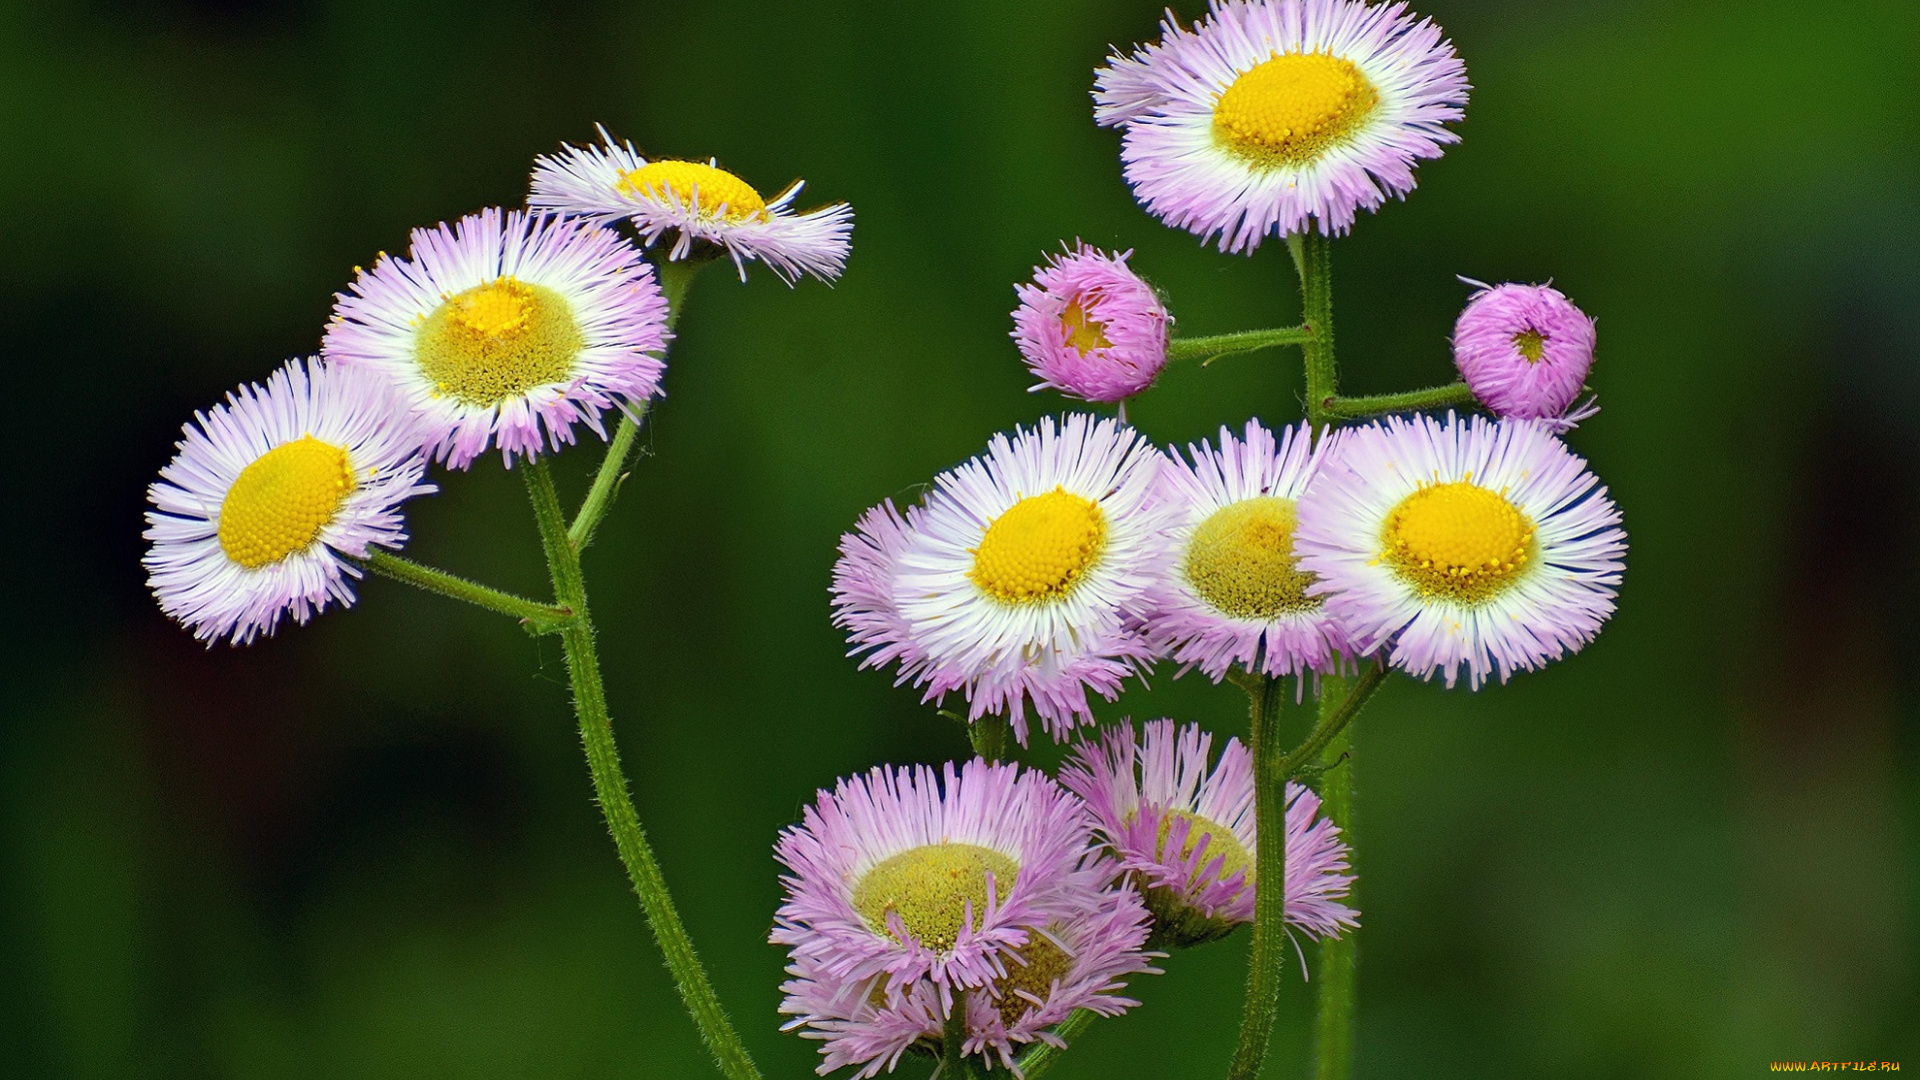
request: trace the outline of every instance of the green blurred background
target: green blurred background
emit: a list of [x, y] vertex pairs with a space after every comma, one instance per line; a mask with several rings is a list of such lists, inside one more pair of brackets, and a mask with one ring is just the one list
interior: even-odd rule
[[[354, 607], [247, 649], [201, 648], [154, 609], [138, 565], [143, 493], [189, 413], [316, 344], [335, 289], [412, 228], [523, 198], [529, 160], [604, 123], [659, 155], [714, 156], [766, 191], [794, 177], [858, 210], [853, 259], [837, 288], [707, 274], [695, 288], [643, 460], [588, 561], [616, 720], [642, 813], [719, 990], [770, 1077], [805, 1076], [815, 1048], [775, 1029], [781, 954], [764, 942], [778, 894], [769, 843], [819, 785], [879, 762], [937, 761], [962, 751], [958, 730], [843, 656], [825, 592], [836, 539], [861, 510], [980, 450], [990, 433], [1062, 407], [1028, 386], [1007, 335], [1013, 284], [1065, 238], [1132, 249], [1191, 334], [1286, 323], [1299, 314], [1283, 246], [1226, 258], [1144, 215], [1120, 181], [1116, 136], [1092, 126], [1087, 90], [1107, 47], [1155, 35], [1152, 2], [784, 3], [51, 2], [0, 6], [0, 335], [16, 403], [5, 486], [9, 618], [0, 756], [0, 1070], [7, 1077], [708, 1077], [597, 816], [570, 721], [558, 651], [494, 616], [374, 580]], [[1396, 681], [1358, 725], [1362, 950], [1361, 1077], [1745, 1077], [1779, 1058], [1920, 1060], [1920, 664], [1920, 108], [1920, 4], [1429, 0], [1475, 83], [1462, 143], [1335, 251], [1341, 350], [1350, 390], [1398, 390], [1447, 378], [1445, 337], [1472, 278], [1554, 281], [1600, 320], [1602, 414], [1573, 435], [1622, 506], [1633, 546], [1619, 615], [1580, 657], [1478, 694]], [[1236, 1026], [1245, 938], [1174, 956], [1164, 977], [1135, 984], [1145, 1007], [1090, 1031], [1056, 1076], [1214, 1077]], [[412, 508], [413, 556], [533, 593], [544, 577], [519, 480], [488, 459]], [[1171, 371], [1133, 416], [1158, 441], [1191, 440], [1256, 412], [1276, 424], [1299, 416], [1297, 353], [1277, 351]], [[1235, 692], [1163, 676], [1101, 714], [1171, 715], [1242, 731]], [[1304, 1076], [1309, 993], [1290, 985], [1269, 1075]], [[556, 462], [573, 494], [598, 456], [587, 447]]]

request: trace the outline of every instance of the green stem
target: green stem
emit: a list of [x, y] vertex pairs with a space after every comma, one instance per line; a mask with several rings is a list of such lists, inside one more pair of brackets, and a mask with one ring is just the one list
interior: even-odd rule
[[1293, 776], [1315, 759], [1339, 736], [1383, 683], [1388, 671], [1383, 662], [1377, 661], [1368, 666], [1351, 688], [1343, 694], [1338, 691], [1347, 681], [1341, 677], [1322, 677], [1318, 723], [1302, 744], [1285, 756], [1286, 775]]
[[1006, 759], [1011, 725], [1004, 716], [989, 714], [968, 725], [969, 739], [975, 754], [997, 763]]
[[1209, 336], [1174, 338], [1169, 342], [1168, 357], [1170, 361], [1205, 357], [1207, 363], [1220, 356], [1247, 352], [1275, 346], [1308, 343], [1314, 338], [1312, 330], [1304, 326], [1269, 329], [1259, 329]]
[[1322, 429], [1332, 418], [1326, 405], [1338, 395], [1338, 372], [1335, 360], [1332, 311], [1330, 239], [1317, 232], [1289, 235], [1288, 242], [1301, 282], [1303, 305], [1303, 325], [1311, 329], [1313, 335], [1303, 348], [1308, 418], [1316, 429]]
[[1321, 403], [1324, 415], [1333, 420], [1359, 419], [1383, 414], [1470, 405], [1476, 402], [1474, 394], [1462, 381], [1446, 385], [1415, 391], [1359, 397], [1331, 397]]
[[[1036, 1080], [1053, 1066], [1065, 1049], [1040, 1041], [1024, 1054], [1018, 1061], [1020, 1071], [1027, 1080]], [[1077, 1009], [1053, 1029], [1055, 1034], [1070, 1046], [1086, 1028], [1090, 1026], [1097, 1014], [1084, 1009]]]
[[[1315, 1080], [1348, 1080], [1353, 1054], [1357, 964], [1357, 928], [1348, 928], [1343, 934], [1326, 938], [1321, 944], [1314, 1034]], [[1336, 676], [1323, 676], [1320, 726], [1333, 732], [1323, 743], [1319, 764], [1326, 767], [1321, 785], [1322, 813], [1342, 831], [1342, 838], [1348, 843], [1350, 864], [1359, 849], [1354, 843], [1353, 792], [1354, 765], [1350, 735], [1345, 726], [1370, 692], [1364, 679], [1344, 695], [1339, 692], [1346, 680]], [[1356, 903], [1356, 892], [1350, 891], [1345, 901]]]
[[647, 410], [647, 402], [633, 406], [632, 412], [624, 413], [580, 509], [568, 531], [568, 539], [577, 552], [591, 544], [596, 529], [610, 507], [627, 475], [626, 468]]
[[533, 460], [522, 466], [557, 597], [577, 615], [561, 633], [581, 736], [598, 801], [632, 885], [684, 1003], [723, 1074], [733, 1080], [757, 1080], [761, 1077], [718, 1001], [677, 912], [639, 820], [619, 760], [604, 691], [577, 550], [568, 537], [564, 514], [544, 460]]
[[[639, 402], [630, 412], [624, 413], [585, 499], [568, 532], [568, 538], [576, 551], [583, 550], [591, 544], [595, 530], [610, 508], [626, 475], [626, 467], [648, 407], [647, 402]], [[694, 277], [711, 259], [662, 262], [656, 268], [668, 304], [667, 329], [671, 332], [677, 325], [688, 290]]]
[[1255, 909], [1244, 1014], [1237, 1048], [1228, 1075], [1230, 1080], [1249, 1080], [1260, 1075], [1276, 1017], [1285, 964], [1285, 887], [1286, 844], [1285, 811], [1286, 758], [1278, 733], [1278, 718], [1285, 691], [1281, 678], [1267, 678], [1247, 683], [1251, 716], [1251, 739], [1256, 797]]
[[538, 633], [549, 633], [559, 630], [575, 614], [568, 607], [545, 604], [508, 593], [378, 550], [371, 550], [358, 564], [384, 577], [516, 618]]

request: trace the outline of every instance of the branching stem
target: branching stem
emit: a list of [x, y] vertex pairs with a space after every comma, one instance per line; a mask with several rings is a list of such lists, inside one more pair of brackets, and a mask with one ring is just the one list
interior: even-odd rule
[[537, 459], [522, 466], [556, 594], [576, 616], [561, 634], [580, 732], [597, 799], [627, 873], [685, 1006], [723, 1074], [731, 1080], [760, 1080], [760, 1075], [721, 1006], [677, 912], [632, 801], [618, 755], [599, 666], [578, 552], [569, 538], [565, 518], [546, 463]]
[[411, 561], [385, 551], [371, 550], [365, 558], [357, 561], [359, 565], [379, 575], [518, 619], [532, 631], [540, 634], [558, 632], [575, 615], [567, 606], [542, 603], [489, 587], [455, 575]]

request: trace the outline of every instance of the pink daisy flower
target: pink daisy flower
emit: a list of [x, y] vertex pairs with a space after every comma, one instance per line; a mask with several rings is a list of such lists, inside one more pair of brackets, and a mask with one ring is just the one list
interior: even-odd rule
[[1315, 577], [1300, 566], [1295, 551], [1297, 502], [1313, 480], [1327, 443], [1316, 446], [1308, 424], [1282, 430], [1279, 440], [1256, 420], [1248, 420], [1243, 441], [1222, 427], [1218, 449], [1204, 443], [1189, 446], [1190, 464], [1175, 454], [1159, 474], [1157, 499], [1176, 512], [1149, 595], [1145, 629], [1155, 650], [1220, 681], [1234, 665], [1270, 677], [1335, 670], [1348, 646], [1344, 631], [1312, 589]]
[[[1197, 725], [1161, 720], [1146, 724], [1139, 743], [1130, 721], [1107, 730], [1098, 742], [1080, 742], [1061, 770], [1060, 781], [1086, 801], [1100, 835], [1140, 883], [1159, 938], [1181, 946], [1213, 940], [1254, 919], [1257, 837], [1252, 756], [1237, 739], [1228, 739], [1217, 764], [1209, 771], [1211, 736]], [[1315, 938], [1334, 936], [1357, 924], [1358, 913], [1339, 901], [1351, 888], [1347, 847], [1332, 822], [1319, 816], [1320, 800], [1310, 789], [1287, 783], [1285, 917], [1288, 924]]]
[[956, 690], [968, 701], [970, 721], [989, 715], [1009, 714], [1017, 738], [1024, 746], [1030, 734], [1025, 712], [1030, 706], [1050, 730], [1067, 731], [1078, 718], [1090, 716], [1089, 689], [1111, 700], [1118, 696], [1124, 679], [1152, 660], [1154, 655], [1141, 635], [1118, 629], [1107, 639], [1085, 638], [1076, 650], [1034, 649], [1015, 659], [969, 668], [930, 659], [896, 601], [900, 557], [914, 540], [927, 512], [925, 506], [910, 506], [903, 517], [890, 500], [862, 515], [854, 532], [843, 535], [832, 583], [833, 624], [849, 632], [849, 655], [861, 657], [860, 669], [899, 663], [896, 685], [911, 683], [923, 690], [923, 702], [937, 702]]
[[1005, 712], [1021, 744], [1027, 740], [1027, 706], [1056, 736], [1091, 718], [1087, 690], [1112, 698], [1124, 677], [1152, 661], [1152, 651], [1131, 627], [1140, 620], [1149, 573], [1167, 516], [1149, 497], [1162, 456], [1132, 430], [1114, 421], [1077, 414], [992, 439], [986, 454], [942, 475], [894, 560], [892, 605], [909, 630], [920, 664], [902, 669], [934, 695], [959, 687], [969, 699], [969, 719]]
[[641, 252], [612, 231], [588, 224], [490, 209], [448, 225], [413, 231], [408, 259], [384, 256], [339, 296], [321, 348], [330, 362], [376, 370], [393, 383], [418, 418], [429, 454], [455, 468], [465, 468], [492, 444], [507, 463], [573, 442], [576, 422], [605, 438], [602, 413], [635, 405], [659, 394], [664, 363], [654, 355], [668, 344], [666, 300]]
[[419, 435], [391, 387], [375, 374], [296, 358], [273, 373], [264, 384], [245, 385], [185, 426], [174, 457], [148, 491], [145, 567], [161, 609], [208, 643], [223, 636], [238, 646], [274, 632], [283, 614], [302, 624], [333, 601], [348, 607], [355, 601], [351, 582], [361, 571], [349, 558], [363, 558], [375, 547], [398, 549], [407, 541], [399, 505], [407, 499], [437, 490], [425, 481]]
[[1559, 291], [1549, 286], [1510, 284], [1492, 286], [1470, 281], [1479, 286], [1456, 322], [1452, 345], [1456, 366], [1477, 399], [1496, 415], [1518, 419], [1538, 419], [1562, 431], [1598, 410], [1589, 408], [1568, 416], [1568, 411], [1580, 393], [1594, 361], [1596, 324]]
[[1461, 119], [1468, 89], [1464, 66], [1437, 26], [1409, 15], [1404, 4], [1372, 6], [1357, 0], [1214, 0], [1207, 18], [1184, 30], [1168, 15], [1160, 43], [1114, 58], [1096, 77], [1095, 116], [1101, 125], [1123, 127], [1122, 162], [1137, 199], [1164, 222], [1217, 242], [1224, 252], [1250, 252], [1266, 238], [1315, 229], [1328, 236], [1346, 233], [1360, 210], [1374, 211], [1389, 197], [1404, 197], [1415, 187], [1414, 166], [1459, 138], [1443, 125]]
[[630, 142], [618, 142], [601, 127], [601, 145], [589, 147], [565, 146], [558, 155], [537, 157], [528, 201], [531, 208], [606, 222], [627, 220], [649, 248], [671, 233], [670, 260], [688, 259], [699, 245], [713, 245], [728, 254], [744, 281], [747, 261], [761, 261], [790, 285], [803, 273], [830, 282], [841, 274], [849, 253], [853, 212], [845, 202], [796, 213], [791, 207], [804, 185], [798, 179], [770, 200], [740, 177], [719, 167], [715, 159], [703, 162], [643, 157]]
[[1321, 579], [1314, 588], [1363, 654], [1389, 646], [1391, 664], [1424, 679], [1440, 672], [1451, 687], [1463, 666], [1474, 689], [1495, 672], [1502, 680], [1580, 649], [1596, 635], [1614, 608], [1627, 548], [1618, 510], [1584, 462], [1539, 422], [1449, 416], [1444, 421], [1422, 416], [1348, 428], [1300, 504], [1296, 544], [1302, 566]]
[[942, 988], [979, 987], [1007, 976], [1008, 966], [1038, 931], [1082, 917], [1111, 878], [1112, 868], [1085, 861], [1090, 844], [1089, 823], [1079, 802], [1039, 771], [974, 759], [958, 767], [875, 769], [863, 776], [844, 779], [804, 811], [802, 822], [782, 832], [775, 849], [786, 893], [770, 941], [787, 946], [813, 977], [844, 985], [882, 978], [890, 991], [924, 978]]
[[[1072, 920], [1034, 929], [1026, 945], [1005, 963], [1006, 974], [966, 993], [964, 1054], [976, 1057], [990, 1070], [996, 1066], [1017, 1071], [1016, 1054], [1036, 1041], [1064, 1047], [1065, 1043], [1053, 1029], [1078, 1009], [1102, 1016], [1116, 1016], [1139, 1003], [1122, 995], [1129, 975], [1159, 972], [1150, 963], [1158, 954], [1143, 951], [1151, 923], [1137, 893], [1123, 885], [1090, 894], [1091, 906]], [[849, 983], [820, 974], [816, 965], [800, 959], [790, 967], [780, 1011], [793, 1017], [782, 1028], [822, 1042], [820, 1074], [854, 1066], [856, 1079], [891, 1071], [908, 1051], [939, 1058], [955, 995], [926, 978], [889, 990], [883, 978]]]
[[1113, 256], [1082, 243], [1063, 256], [1049, 256], [1046, 266], [1036, 267], [1034, 283], [1015, 287], [1021, 303], [1014, 313], [1014, 338], [1027, 365], [1041, 381], [1030, 389], [1049, 387], [1089, 401], [1119, 402], [1148, 388], [1167, 361], [1170, 319], [1157, 293], [1126, 265], [1131, 251]]

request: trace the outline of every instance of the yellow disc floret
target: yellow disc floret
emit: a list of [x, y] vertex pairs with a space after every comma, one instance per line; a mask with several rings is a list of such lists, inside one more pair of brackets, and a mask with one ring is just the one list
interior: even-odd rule
[[1213, 127], [1216, 139], [1243, 159], [1262, 167], [1305, 165], [1355, 130], [1377, 106], [1380, 97], [1374, 86], [1351, 61], [1324, 53], [1277, 54], [1238, 76], [1215, 103]]
[[1294, 550], [1296, 511], [1294, 501], [1272, 496], [1260, 496], [1238, 501], [1213, 513], [1194, 530], [1184, 561], [1185, 577], [1203, 600], [1220, 611], [1235, 618], [1264, 620], [1321, 607], [1320, 598], [1307, 596], [1307, 589], [1319, 579], [1298, 566]]
[[[1245, 870], [1248, 882], [1253, 879], [1254, 865], [1251, 855], [1231, 830], [1207, 818], [1184, 810], [1170, 809], [1161, 817], [1156, 838], [1156, 858], [1166, 864], [1185, 861], [1204, 840], [1207, 844], [1199, 859], [1202, 868], [1219, 859], [1221, 863], [1219, 874], [1209, 880], [1223, 880]], [[1177, 855], [1167, 851], [1169, 833], [1176, 818], [1188, 822], [1189, 829]]]
[[1108, 525], [1098, 503], [1057, 488], [1052, 492], [1019, 500], [991, 523], [974, 555], [974, 564], [968, 576], [982, 591], [1002, 602], [1017, 603], [1056, 599], [1069, 593], [1104, 551]]
[[1383, 557], [1402, 577], [1428, 595], [1442, 596], [1466, 603], [1479, 603], [1507, 589], [1525, 570], [1538, 554], [1534, 523], [1501, 493], [1465, 481], [1425, 485], [1404, 499], [1388, 514], [1382, 535]]
[[986, 914], [988, 874], [992, 875], [996, 903], [1003, 903], [1014, 886], [1019, 868], [1015, 860], [1000, 852], [976, 844], [945, 842], [916, 847], [885, 859], [867, 871], [852, 890], [853, 907], [876, 932], [893, 936], [889, 916], [897, 914], [909, 937], [936, 953], [952, 949], [966, 920], [970, 903], [974, 927], [978, 927]]
[[1530, 329], [1514, 335], [1512, 341], [1515, 348], [1530, 364], [1537, 364], [1543, 359], [1546, 336], [1535, 330]]
[[452, 295], [418, 324], [415, 341], [417, 362], [439, 394], [476, 406], [495, 406], [539, 386], [567, 380], [585, 341], [566, 299], [553, 289], [505, 277]]
[[263, 567], [308, 547], [336, 514], [342, 502], [357, 484], [346, 450], [307, 435], [269, 450], [243, 469], [232, 484], [222, 503], [217, 528], [219, 544], [231, 560], [251, 570]]
[[[1056, 982], [1065, 980], [1071, 968], [1073, 958], [1049, 937], [1030, 929], [1027, 943], [1015, 950], [1016, 958], [1005, 959], [1006, 977], [995, 981], [996, 1002], [1003, 1024], [1010, 1027], [1020, 1021], [1029, 1011], [1038, 1007], [1033, 1000], [1046, 1003]], [[1032, 999], [1019, 995], [1021, 991], [1032, 995]]]
[[1078, 299], [1068, 305], [1062, 315], [1062, 325], [1066, 335], [1066, 343], [1084, 356], [1094, 348], [1111, 348], [1113, 343], [1105, 336], [1105, 323], [1093, 317], [1084, 303]]
[[705, 217], [719, 217], [731, 222], [768, 220], [766, 202], [754, 188], [736, 175], [708, 164], [675, 160], [660, 160], [624, 174], [617, 186], [626, 193], [655, 201], [675, 201], [684, 206], [698, 205], [698, 212]]

